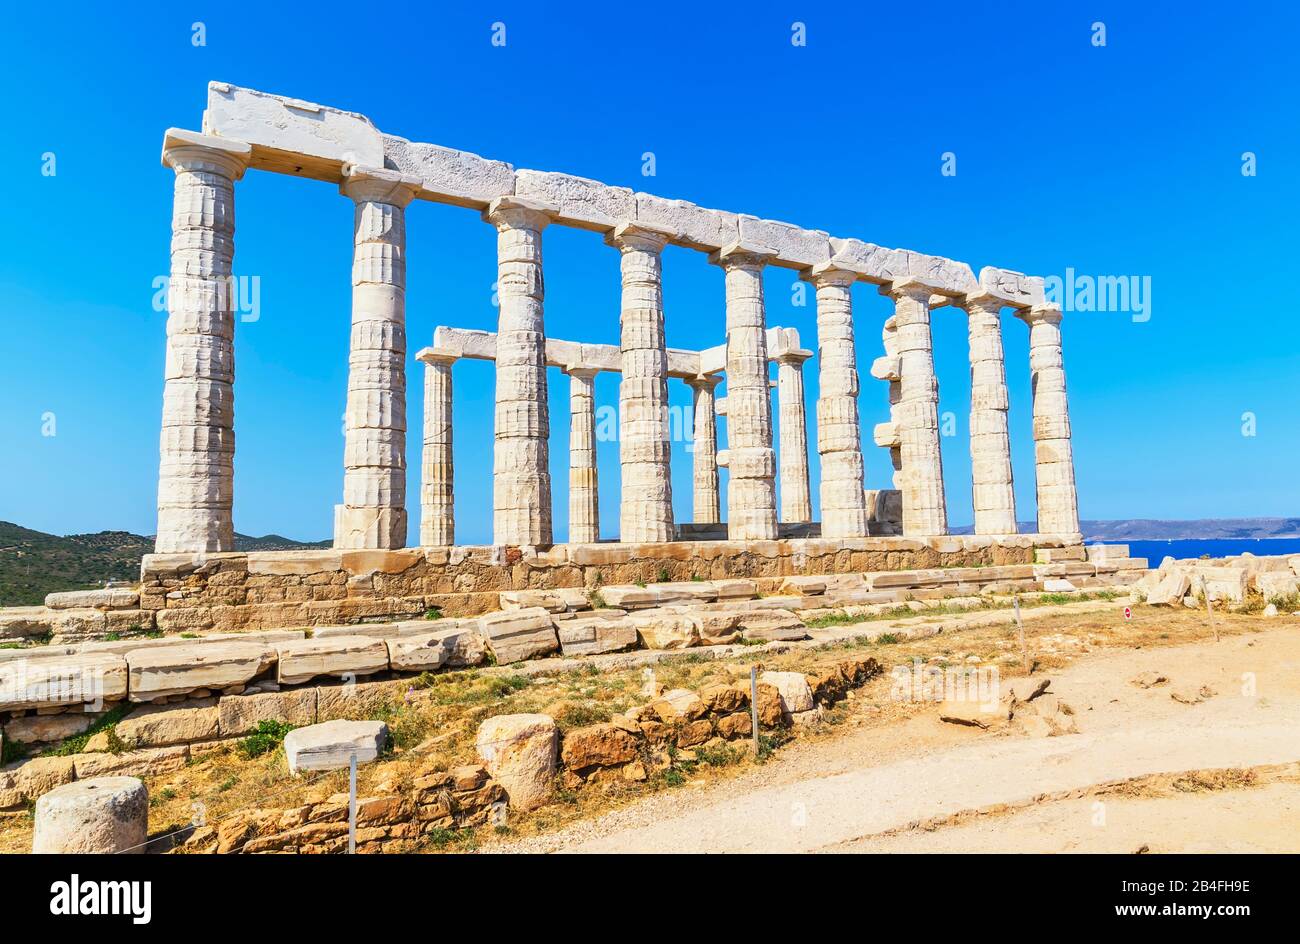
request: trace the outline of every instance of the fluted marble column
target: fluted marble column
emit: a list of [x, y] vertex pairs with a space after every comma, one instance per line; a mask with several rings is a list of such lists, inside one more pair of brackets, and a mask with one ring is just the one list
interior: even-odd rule
[[1038, 513], [1038, 532], [1046, 534], [1079, 535], [1079, 523], [1070, 427], [1060, 332], [1062, 312], [1055, 307], [1037, 306], [1016, 313], [1029, 325], [1031, 381], [1033, 396], [1033, 433], [1035, 441], [1035, 464]]
[[672, 541], [675, 534], [671, 492], [667, 384], [667, 360], [662, 295], [661, 253], [668, 236], [640, 225], [622, 224], [607, 239], [621, 254], [622, 292], [621, 319], [620, 448], [621, 477], [620, 541], [635, 543]]
[[453, 433], [452, 426], [453, 392], [452, 369], [457, 355], [426, 351], [421, 358], [426, 365], [425, 369], [420, 546], [450, 546], [454, 544]]
[[570, 378], [570, 460], [569, 483], [569, 543], [594, 543], [600, 540], [597, 466], [596, 455], [594, 393], [594, 378], [598, 371], [584, 368], [571, 368], [566, 371]]
[[233, 421], [234, 337], [231, 278], [234, 248], [234, 182], [242, 177], [252, 151], [247, 144], [173, 129], [166, 135], [162, 162], [175, 171], [165, 373], [160, 449], [156, 553], [233, 551], [235, 545], [232, 513], [234, 437]]
[[861, 537], [868, 535], [864, 496], [864, 471], [858, 403], [859, 379], [856, 363], [851, 291], [856, 274], [822, 265], [802, 275], [816, 287], [819, 390], [817, 405], [817, 446], [820, 464], [821, 533], [824, 538]]
[[725, 268], [726, 305], [726, 354], [728, 466], [728, 538], [732, 540], [773, 540], [778, 536], [775, 484], [775, 455], [772, 446], [771, 406], [762, 271], [770, 252], [735, 244], [717, 252], [709, 260]]
[[710, 375], [689, 380], [693, 395], [693, 518], [695, 523], [715, 523], [721, 520], [717, 455], [717, 434], [715, 404], [715, 390], [721, 379], [718, 375]]
[[390, 170], [348, 166], [340, 191], [355, 202], [352, 313], [347, 404], [345, 417], [344, 502], [335, 508], [335, 548], [403, 548], [407, 537], [405, 437], [406, 433], [405, 324], [405, 208], [413, 198], [420, 182]]
[[972, 491], [974, 511], [974, 533], [982, 535], [1005, 535], [1017, 532], [1008, 422], [1009, 399], [1006, 383], [1000, 312], [1004, 302], [988, 293], [967, 295], [962, 305], [968, 316], [971, 381], [970, 446], [972, 468]]
[[498, 279], [499, 323], [497, 335], [494, 470], [494, 544], [543, 546], [552, 543], [551, 483], [548, 462], [549, 427], [543, 307], [544, 292], [541, 233], [550, 220], [542, 206], [516, 197], [496, 198], [483, 216], [498, 230]]
[[781, 522], [810, 522], [812, 518], [810, 494], [803, 365], [810, 355], [802, 351], [785, 353], [778, 357], [779, 461]]
[[899, 360], [899, 399], [896, 410], [901, 461], [903, 534], [909, 537], [939, 536], [948, 533], [938, 421], [938, 387], [933, 364], [929, 298], [933, 289], [915, 280], [905, 278], [880, 289], [895, 300], [894, 328]]

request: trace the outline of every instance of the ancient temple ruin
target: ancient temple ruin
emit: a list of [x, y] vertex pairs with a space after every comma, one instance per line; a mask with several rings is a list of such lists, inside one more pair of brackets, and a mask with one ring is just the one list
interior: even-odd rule
[[[768, 264], [794, 270], [816, 290], [819, 397], [816, 405], [822, 538], [857, 538], [892, 533], [921, 538], [948, 534], [930, 325], [931, 309], [951, 304], [968, 314], [972, 387], [970, 418], [975, 534], [1016, 533], [1001, 330], [1004, 309], [1029, 325], [1039, 533], [1077, 541], [1079, 531], [1059, 326], [1062, 312], [1045, 301], [1042, 279], [988, 266], [976, 277], [965, 263], [641, 193], [559, 173], [522, 170], [472, 154], [386, 135], [362, 115], [212, 82], [201, 132], [168, 130], [162, 160], [176, 172], [157, 552], [221, 552], [233, 549], [233, 320], [226, 288], [232, 274], [235, 184], [249, 168], [334, 182], [355, 205], [352, 327], [343, 496], [335, 511], [334, 545], [341, 549], [403, 549], [410, 537], [406, 489], [405, 207], [418, 198], [477, 210], [497, 234], [500, 319], [496, 335], [443, 329], [418, 357], [425, 365], [425, 419], [419, 545], [453, 545], [451, 372], [461, 356], [496, 361], [493, 539], [495, 546], [553, 545], [546, 368], [562, 367], [572, 385], [570, 544], [598, 541], [591, 388], [596, 371], [620, 372], [620, 542], [671, 542], [681, 536], [672, 509], [666, 385], [671, 376], [694, 387], [699, 444], [694, 457], [694, 522], [720, 522], [718, 466], [727, 467], [726, 534], [731, 541], [776, 540], [780, 523], [811, 521], [802, 370], [810, 356], [793, 333], [767, 330], [761, 273]], [[543, 318], [543, 231], [552, 224], [599, 231], [618, 254], [623, 277], [620, 346], [548, 339]], [[708, 254], [726, 282], [725, 345], [703, 352], [670, 351], [665, 344], [660, 255], [669, 242]], [[891, 450], [897, 496], [864, 491], [851, 287], [857, 280], [874, 284], [896, 304], [883, 329], [884, 354], [871, 365], [870, 375], [887, 383], [892, 419], [874, 430], [875, 443]], [[778, 363], [781, 448], [774, 448], [769, 364]], [[725, 414], [728, 449], [716, 451], [715, 414]], [[714, 398], [714, 386], [725, 378], [725, 398]]]

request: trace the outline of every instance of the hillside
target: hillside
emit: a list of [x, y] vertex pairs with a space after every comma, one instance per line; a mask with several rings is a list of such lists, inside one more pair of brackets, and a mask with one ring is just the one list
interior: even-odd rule
[[[28, 529], [9, 522], [0, 521], [0, 606], [40, 604], [48, 592], [102, 586], [107, 580], [133, 581], [138, 581], [141, 556], [153, 551], [153, 538], [120, 531], [59, 536]], [[309, 544], [274, 535], [259, 537], [236, 535], [237, 550], [281, 550], [294, 548], [328, 546], [329, 542]]]
[[[1218, 540], [1222, 539], [1257, 540], [1300, 537], [1300, 518], [1263, 517], [1259, 518], [1178, 520], [1140, 519], [1102, 520], [1081, 520], [1080, 526], [1085, 542], [1101, 541], [1148, 540]], [[1021, 533], [1033, 533], [1037, 527], [1033, 520], [1017, 522]], [[973, 526], [952, 527], [952, 534], [973, 534]]]

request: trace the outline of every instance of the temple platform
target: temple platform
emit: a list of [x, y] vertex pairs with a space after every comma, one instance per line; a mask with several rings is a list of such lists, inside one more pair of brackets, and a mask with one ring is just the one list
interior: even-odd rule
[[1080, 535], [1023, 534], [1006, 536], [876, 537], [853, 539], [794, 538], [769, 541], [690, 540], [643, 544], [623, 543], [557, 544], [546, 547], [464, 546], [377, 550], [322, 550], [146, 555], [142, 562], [139, 607], [146, 619], [163, 632], [235, 631], [333, 625], [419, 616], [436, 609], [446, 616], [472, 616], [499, 609], [502, 591], [537, 590], [745, 578], [757, 581], [760, 592], [774, 592], [785, 577], [1035, 564], [1063, 568], [1062, 577], [1074, 562], [1087, 562]]

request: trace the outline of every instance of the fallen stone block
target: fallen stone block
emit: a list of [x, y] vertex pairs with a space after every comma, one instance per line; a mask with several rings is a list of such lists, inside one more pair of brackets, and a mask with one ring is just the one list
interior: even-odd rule
[[74, 762], [77, 780], [103, 776], [129, 776], [145, 778], [176, 771], [184, 767], [189, 757], [188, 747], [183, 745], [129, 751], [121, 754], [103, 753], [85, 753], [75, 755], [71, 758]]
[[564, 766], [582, 776], [594, 769], [620, 766], [638, 759], [640, 755], [640, 739], [622, 728], [610, 723], [603, 723], [570, 731], [563, 736], [561, 759]]
[[71, 782], [76, 779], [75, 763], [72, 757], [37, 757], [0, 771], [0, 809], [7, 809], [22, 805], [46, 793], [63, 784]]
[[136, 590], [111, 588], [60, 592], [47, 594], [45, 598], [45, 606], [53, 610], [61, 610], [77, 608], [112, 609], [136, 609], [139, 605], [139, 594]]
[[552, 718], [543, 714], [514, 714], [490, 718], [481, 724], [476, 741], [478, 755], [494, 779], [505, 789], [511, 808], [528, 811], [543, 805], [551, 795], [558, 754], [558, 731]]
[[628, 619], [609, 619], [597, 617], [564, 620], [555, 625], [563, 656], [571, 657], [626, 650], [637, 646], [638, 636], [636, 626]]
[[126, 697], [128, 685], [127, 662], [120, 656], [97, 653], [83, 653], [74, 655], [40, 659], [23, 659], [0, 663], [0, 712], [76, 704], [98, 705], [106, 701], [115, 701]]
[[717, 592], [718, 601], [735, 600], [747, 600], [755, 598], [758, 594], [756, 585], [752, 580], [733, 578], [731, 579], [718, 579], [711, 582]]
[[317, 688], [306, 688], [295, 691], [233, 695], [221, 697], [218, 702], [219, 730], [222, 738], [251, 734], [262, 720], [280, 721], [297, 726], [314, 724], [317, 719]]
[[52, 632], [51, 620], [53, 612], [43, 606], [0, 607], [0, 640], [13, 639], [23, 639]]
[[490, 613], [478, 618], [478, 631], [487, 644], [498, 664], [504, 665], [549, 654], [559, 649], [559, 641], [548, 611], [539, 607], [528, 609]]
[[1062, 578], [1048, 578], [1043, 581], [1043, 590], [1050, 593], [1065, 592], [1072, 592], [1079, 588], [1069, 580]]
[[1035, 563], [1040, 564], [1058, 563], [1065, 561], [1085, 561], [1090, 559], [1084, 545], [1074, 545], [1056, 548], [1036, 548], [1034, 553]]
[[661, 611], [656, 611], [651, 613], [632, 613], [626, 618], [634, 628], [643, 647], [650, 649], [679, 649], [699, 646], [702, 642], [702, 633], [699, 619], [691, 615]]
[[277, 661], [276, 649], [267, 644], [220, 641], [198, 643], [191, 645], [142, 648], [129, 651], [125, 657], [129, 672], [129, 699], [136, 702], [146, 702], [203, 689], [219, 691], [247, 683], [272, 667]]
[[1291, 597], [1300, 592], [1300, 580], [1288, 570], [1284, 573], [1280, 572], [1259, 572], [1254, 575], [1254, 583], [1256, 590], [1267, 600]]
[[82, 733], [88, 729], [100, 714], [80, 711], [71, 711], [54, 715], [30, 715], [11, 720], [3, 726], [3, 736], [7, 741], [25, 744], [56, 742]]
[[175, 705], [148, 705], [137, 709], [130, 715], [116, 724], [117, 735], [128, 744], [147, 747], [159, 747], [215, 739], [219, 733], [219, 712], [216, 698], [206, 698]]
[[1109, 561], [1117, 559], [1128, 558], [1130, 551], [1128, 544], [1092, 544], [1085, 546], [1087, 559], [1094, 562]]
[[815, 706], [811, 689], [805, 676], [797, 672], [763, 672], [759, 677], [760, 683], [771, 685], [779, 692], [783, 709], [788, 715], [811, 710]]
[[340, 636], [323, 639], [311, 639], [277, 644], [277, 681], [281, 684], [299, 684], [321, 676], [339, 677], [371, 675], [389, 669], [388, 650], [385, 640], [362, 636]]
[[331, 770], [350, 767], [350, 758], [355, 754], [359, 765], [377, 760], [388, 739], [388, 729], [385, 723], [377, 721], [350, 721], [336, 720], [295, 729], [285, 736], [284, 747], [290, 773], [294, 775], [310, 770]]
[[486, 659], [487, 647], [473, 620], [466, 620], [464, 627], [451, 627], [424, 634], [387, 639], [389, 665], [395, 671], [431, 671], [446, 667], [461, 667], [479, 665]]

